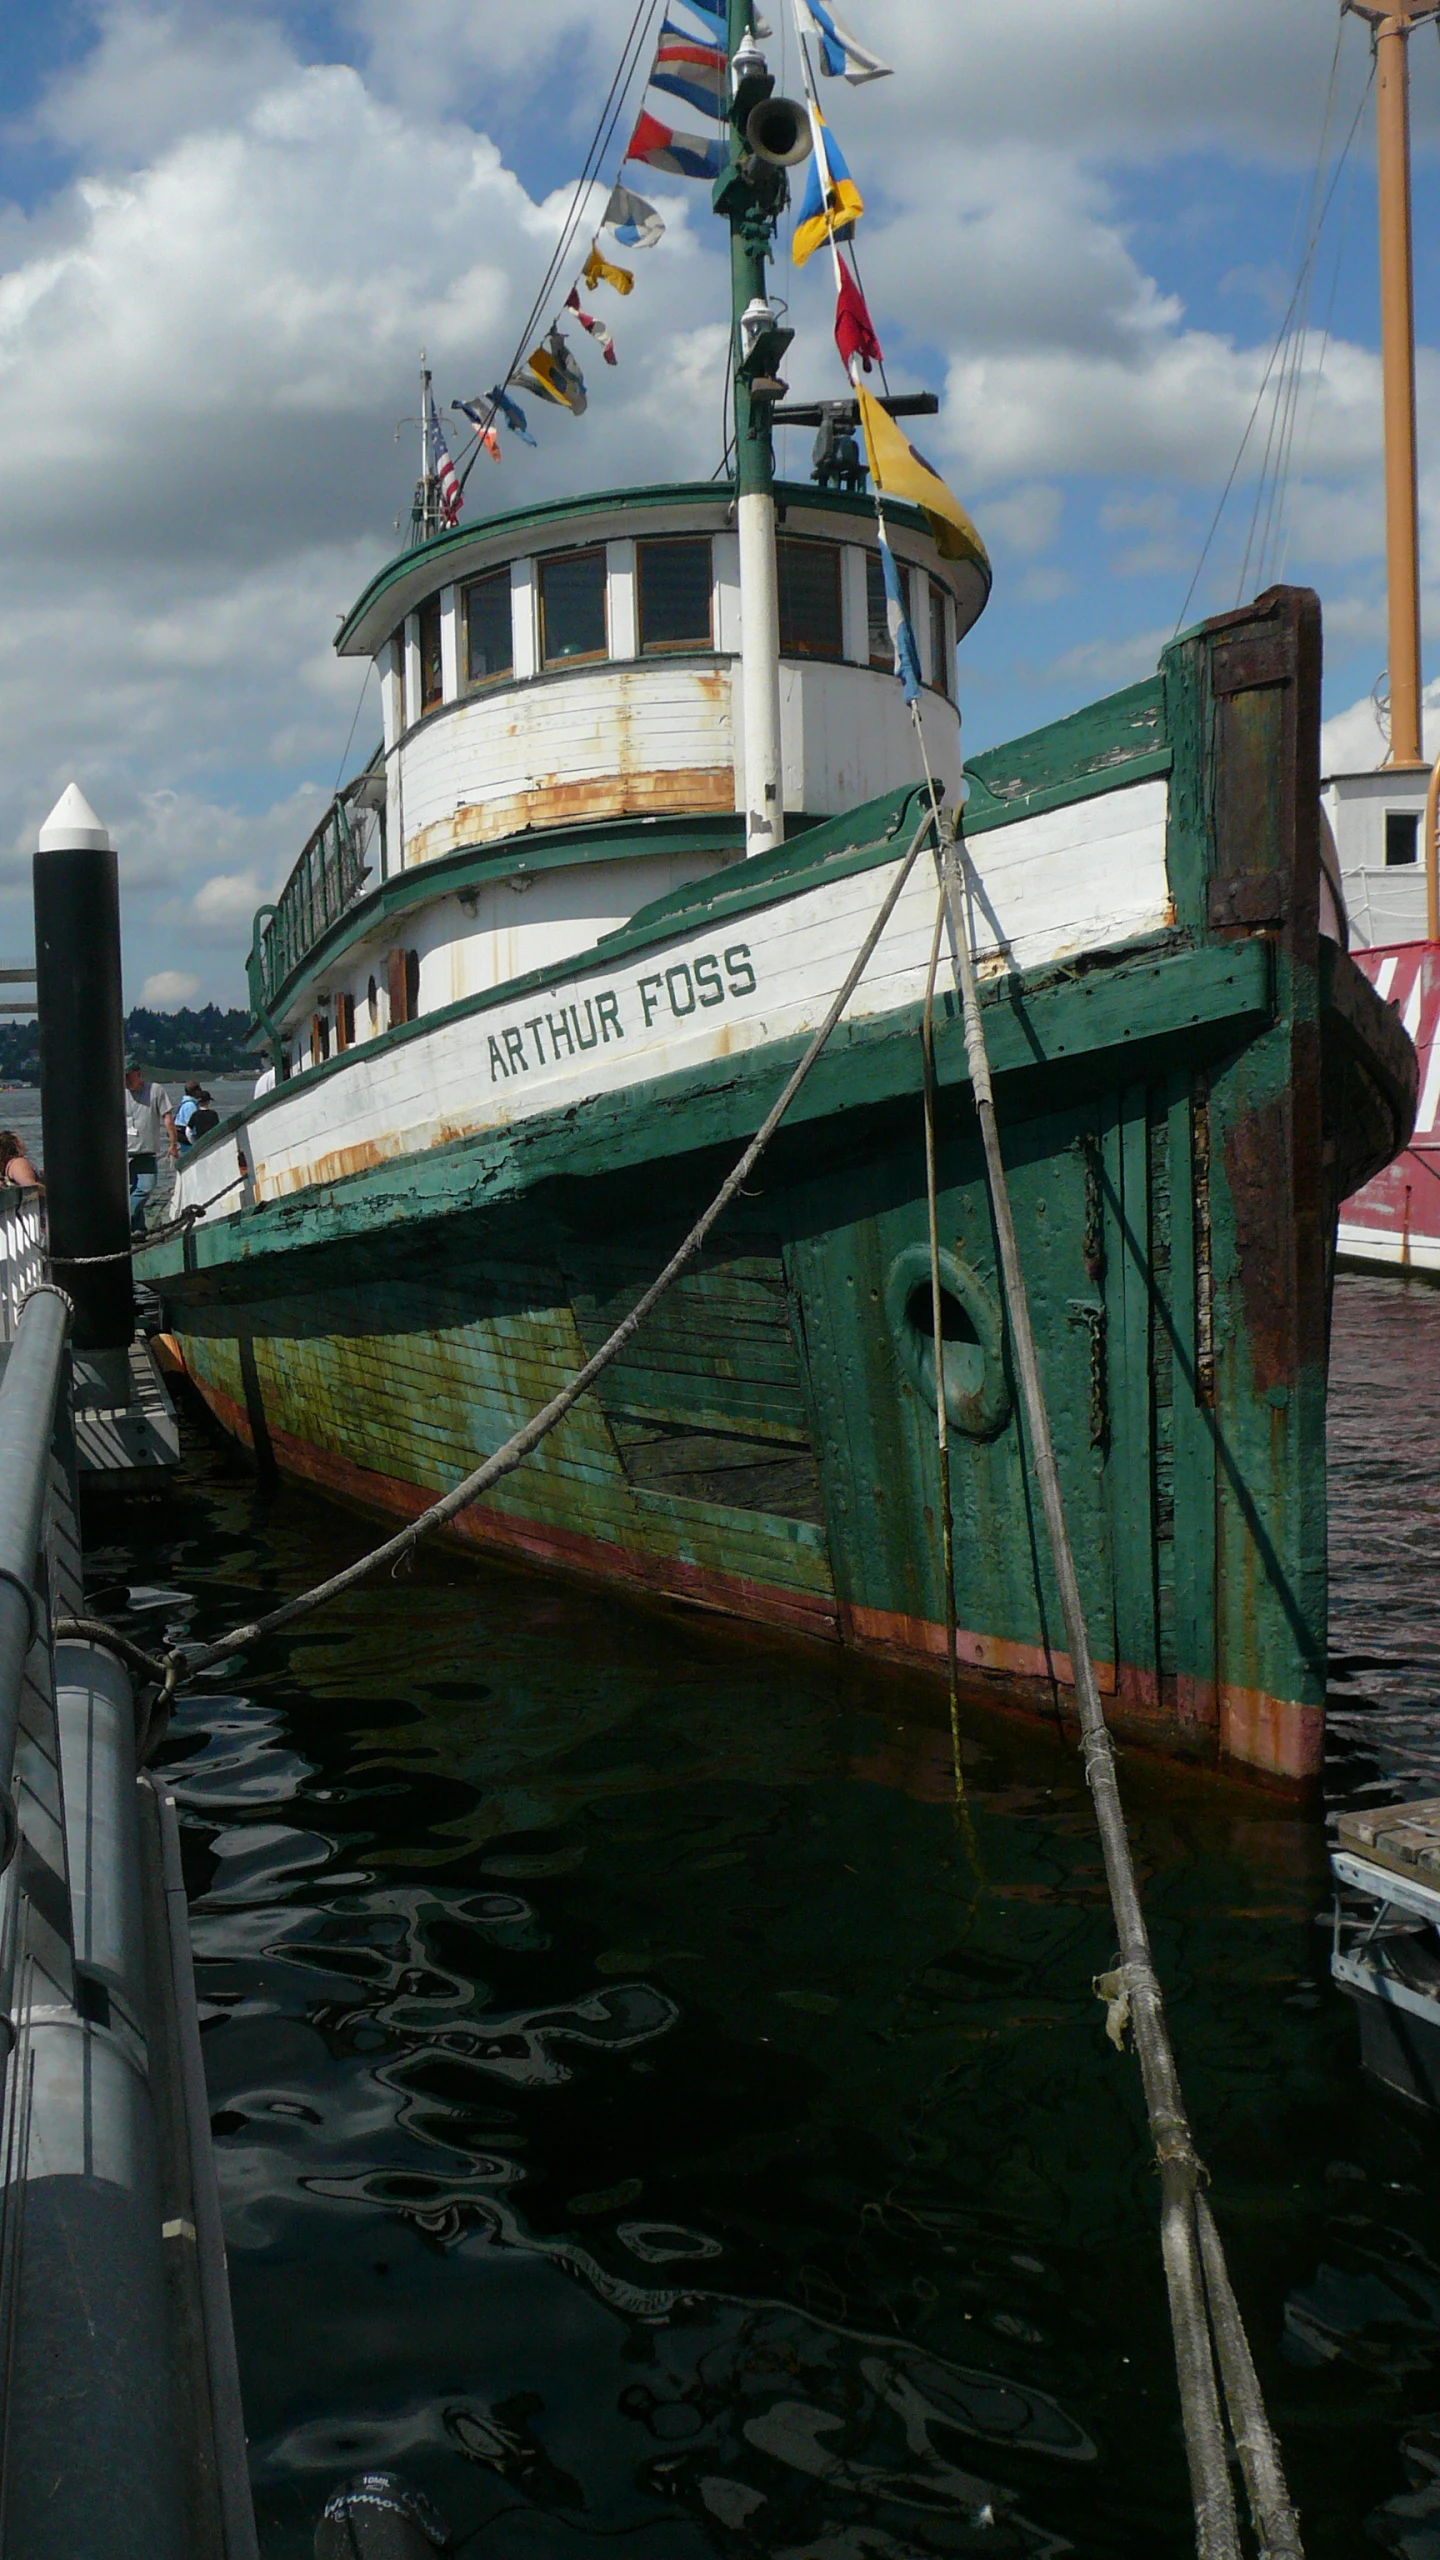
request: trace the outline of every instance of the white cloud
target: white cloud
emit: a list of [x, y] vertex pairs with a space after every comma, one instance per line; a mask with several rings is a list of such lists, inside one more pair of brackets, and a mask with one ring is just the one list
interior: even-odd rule
[[[275, 892], [332, 790], [363, 671], [332, 656], [334, 622], [394, 543], [408, 502], [418, 349], [428, 347], [441, 400], [486, 387], [510, 353], [630, 14], [632, 0], [530, 0], [508, 11], [463, 0], [340, 0], [355, 61], [303, 61], [268, 0], [100, 0], [93, 43], [41, 101], [34, 133], [75, 175], [32, 211], [0, 208], [0, 571], [13, 607], [0, 622], [0, 946], [21, 947], [33, 829], [73, 770], [117, 833], [134, 975], [166, 964], [237, 1000], [250, 906]], [[1334, 23], [1309, 0], [1026, 0], [1018, 75], [1015, 16], [968, 0], [851, 1], [898, 76], [835, 102], [872, 207], [861, 240], [866, 286], [899, 381], [944, 381], [944, 412], [922, 434], [1009, 561], [1004, 580], [1028, 611], [1025, 683], [1094, 691], [1154, 664], [1165, 594], [1135, 601], [1125, 618], [1158, 626], [1129, 640], [1098, 610], [1097, 587], [1116, 572], [1174, 584], [1255, 403], [1274, 315], [1264, 236], [1253, 275], [1230, 266], [1231, 300], [1198, 324], [1159, 271], [1161, 223], [1140, 229], [1127, 173], [1159, 171], [1150, 204], [1169, 203], [1168, 154], [1222, 150], [1302, 172], [1314, 145]], [[720, 458], [727, 261], [702, 190], [658, 178], [646, 184], [671, 226], [663, 249], [636, 261], [637, 293], [607, 308], [622, 364], [593, 374], [588, 418], [545, 421], [538, 454], [511, 449], [482, 498], [492, 508], [586, 486], [710, 472]], [[1329, 640], [1381, 656], [1378, 364], [1368, 348], [1337, 340], [1303, 393], [1288, 514], [1291, 561], [1325, 573]], [[776, 273], [799, 333], [787, 370], [798, 395], [834, 390], [828, 279], [820, 263]], [[1336, 131], [1347, 125], [1368, 68], [1362, 30], [1344, 30]], [[1422, 450], [1440, 452], [1440, 358], [1422, 355]], [[1422, 492], [1426, 536], [1440, 538], [1440, 461]], [[778, 7], [772, 62], [793, 88], [793, 45]], [[1436, 128], [1437, 83], [1416, 80], [1418, 135]], [[983, 629], [967, 655], [977, 685], [996, 682]], [[354, 730], [358, 758], [379, 728], [373, 691]], [[1242, 527], [1264, 418], [1239, 479]]]
[[[1321, 738], [1321, 768], [1323, 773], [1351, 773], [1371, 771], [1384, 763], [1389, 751], [1389, 727], [1373, 693], [1348, 706], [1323, 724]], [[1440, 753], [1440, 679], [1425, 686], [1422, 699], [1422, 750], [1429, 759]]]
[[983, 532], [987, 545], [996, 538], [1021, 555], [1031, 558], [1050, 549], [1056, 539], [1063, 510], [1063, 494], [1056, 488], [1042, 484], [1029, 484], [985, 500]]
[[248, 925], [262, 900], [262, 889], [253, 871], [237, 874], [218, 874], [207, 880], [196, 894], [192, 903], [193, 916], [200, 925], [226, 927], [241, 924]]
[[201, 981], [195, 976], [166, 968], [146, 978], [142, 988], [141, 1001], [145, 1006], [163, 1009], [173, 1009], [186, 1005], [199, 993]]

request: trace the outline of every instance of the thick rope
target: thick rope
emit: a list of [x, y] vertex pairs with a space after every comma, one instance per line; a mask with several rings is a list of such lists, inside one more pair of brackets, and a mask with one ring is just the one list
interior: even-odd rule
[[959, 1712], [953, 1522], [948, 1415], [944, 1370], [943, 1299], [939, 1243], [936, 1123], [937, 1080], [934, 1051], [934, 993], [946, 911], [946, 901], [942, 882], [928, 967], [922, 1023], [923, 1088], [927, 1218], [935, 1389], [935, 1418], [940, 1491], [948, 1695], [956, 1798], [964, 1793]]
[[1276, 2560], [1302, 2560], [1298, 2535], [1212, 2217], [1198, 2218], [1204, 2172], [1190, 2133], [1128, 1840], [1113, 1747], [1097, 1686], [1038, 1364], [1003, 1158], [975, 967], [968, 901], [961, 896], [954, 833], [942, 826], [941, 875], [949, 911], [971, 1081], [980, 1128], [1015, 1364], [1050, 1543], [1082, 1736], [1085, 1771], [1095, 1809], [1122, 1960], [1116, 1976], [1107, 1977], [1107, 1996], [1126, 2004], [1133, 2029], [1162, 2191], [1161, 2236], [1200, 2560], [1240, 2560], [1239, 2528], [1227, 2462], [1207, 2307], [1227, 2334], [1220, 2352], [1236, 2437], [1260, 2528]]
[[126, 1668], [153, 1685], [148, 1698], [142, 1690], [136, 1701], [136, 1739], [138, 1763], [142, 1766], [162, 1739], [185, 1662], [181, 1652], [171, 1651], [161, 1658], [151, 1654], [105, 1620], [85, 1616], [56, 1618], [51, 1625], [52, 1643], [86, 1642], [112, 1653]]
[[880, 940], [911, 875], [923, 844], [935, 828], [935, 807], [928, 805], [839, 991], [773, 1107], [710, 1204], [634, 1307], [565, 1387], [468, 1476], [402, 1530], [336, 1574], [256, 1620], [234, 1627], [226, 1636], [202, 1650], [177, 1656], [181, 1673], [188, 1678], [213, 1667], [238, 1650], [306, 1616], [408, 1554], [427, 1535], [449, 1522], [523, 1462], [616, 1358], [663, 1295], [691, 1261], [722, 1214], [740, 1191], [831, 1037]]

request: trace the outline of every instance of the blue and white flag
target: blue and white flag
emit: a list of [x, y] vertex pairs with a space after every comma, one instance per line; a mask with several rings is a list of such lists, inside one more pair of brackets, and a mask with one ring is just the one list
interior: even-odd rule
[[907, 706], [919, 699], [922, 689], [922, 679], [916, 640], [906, 607], [899, 571], [882, 523], [879, 528], [879, 544], [886, 598], [887, 623], [895, 656], [895, 673], [900, 679]]
[[[510, 398], [502, 386], [494, 386], [489, 393], [486, 405], [491, 413], [500, 415], [508, 429], [533, 448], [537, 441], [529, 431], [526, 415], [517, 402]], [[480, 403], [458, 403], [475, 422], [479, 424]]]
[[645, 199], [618, 183], [612, 193], [604, 219], [605, 225], [612, 229], [618, 242], [629, 248], [656, 246], [665, 233], [665, 224], [657, 209]]
[[836, 18], [825, 0], [806, 0], [807, 9], [821, 39], [821, 68], [829, 76], [843, 76], [852, 86], [892, 75], [892, 69], [860, 43]]

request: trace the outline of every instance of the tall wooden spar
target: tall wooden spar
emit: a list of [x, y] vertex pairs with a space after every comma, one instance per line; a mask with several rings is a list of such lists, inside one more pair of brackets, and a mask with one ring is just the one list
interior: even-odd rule
[[[1366, 5], [1364, 0], [1344, 1], [1373, 28], [1376, 59], [1378, 188], [1385, 463], [1390, 719], [1389, 766], [1414, 769], [1425, 764], [1421, 740], [1421, 684], [1412, 229], [1409, 112], [1409, 38], [1416, 27], [1440, 17], [1440, 0], [1405, 0], [1389, 9]], [[1438, 926], [1432, 913], [1428, 930], [1434, 939]]]

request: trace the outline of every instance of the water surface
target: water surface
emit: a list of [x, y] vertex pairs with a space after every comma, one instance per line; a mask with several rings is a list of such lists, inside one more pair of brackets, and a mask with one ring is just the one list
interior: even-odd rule
[[[430, 2491], [467, 2553], [577, 2555], [608, 2543], [669, 2560], [710, 2553], [820, 2560], [1186, 2553], [1192, 2540], [1136, 2064], [1110, 2047], [1090, 1981], [1115, 1955], [1098, 1852], [1075, 1751], [1045, 1730], [965, 1717], [966, 1820], [956, 1822], [944, 1706], [902, 1679], [435, 1555], [196, 1688], [172, 1735], [265, 2560], [299, 2560], [329, 2489], [361, 2463], [397, 2464]], [[1314, 2559], [1440, 2555], [1440, 2224], [1435, 2135], [1361, 2082], [1353, 2015], [1328, 1986], [1324, 1814], [1229, 1782], [1177, 1778], [1127, 1754], [1124, 1783], [1189, 2103]], [[1440, 1295], [1347, 1278], [1338, 1293], [1334, 1413], [1334, 1799], [1439, 1788], [1440, 1587], [1433, 1525], [1440, 1472]], [[203, 1638], [334, 1566], [365, 1542], [358, 1523], [290, 1490], [266, 1493], [201, 1429], [182, 1497], [97, 1518], [90, 1549], [97, 1598], [143, 1630]]]

